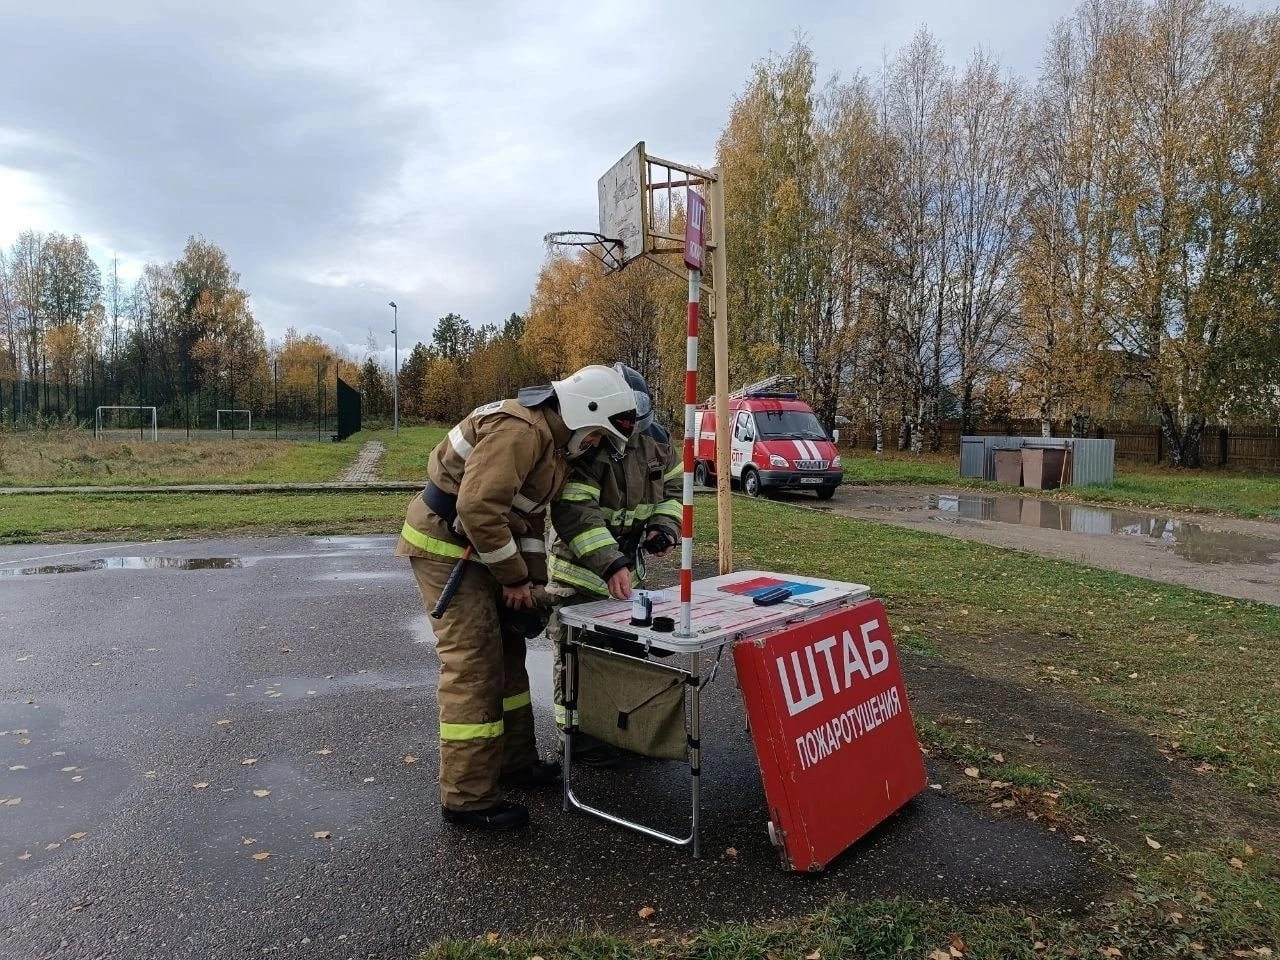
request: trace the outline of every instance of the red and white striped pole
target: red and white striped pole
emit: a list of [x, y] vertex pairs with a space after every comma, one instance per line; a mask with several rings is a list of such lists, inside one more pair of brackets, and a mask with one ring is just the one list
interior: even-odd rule
[[694, 511], [693, 502], [695, 458], [695, 411], [697, 400], [698, 346], [701, 270], [690, 268], [689, 275], [687, 354], [685, 392], [685, 426], [680, 596], [681, 606], [678, 636], [692, 637], [692, 606]]

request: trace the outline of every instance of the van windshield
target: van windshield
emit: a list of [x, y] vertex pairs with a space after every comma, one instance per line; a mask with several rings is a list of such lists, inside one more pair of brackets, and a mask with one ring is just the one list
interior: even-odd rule
[[828, 436], [814, 413], [806, 411], [786, 410], [779, 411], [756, 412], [754, 416], [759, 435], [764, 438], [795, 438], [817, 440], [825, 440]]

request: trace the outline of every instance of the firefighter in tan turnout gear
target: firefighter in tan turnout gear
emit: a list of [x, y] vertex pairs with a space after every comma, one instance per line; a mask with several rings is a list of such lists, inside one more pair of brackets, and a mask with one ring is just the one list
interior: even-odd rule
[[[615, 450], [601, 448], [575, 462], [563, 492], [550, 506], [555, 538], [549, 563], [551, 583], [547, 591], [555, 603], [547, 631], [553, 645], [553, 697], [557, 729], [562, 730], [566, 720], [560, 644], [567, 630], [558, 612], [563, 606], [611, 597], [624, 601], [643, 580], [645, 553], [662, 557], [679, 542], [682, 511], [683, 466], [673, 449], [666, 429], [653, 421], [651, 393], [640, 372], [620, 363], [615, 366], [635, 391], [638, 417], [636, 429], [621, 456]], [[616, 750], [579, 731], [575, 736], [573, 761], [595, 766], [610, 766], [620, 757]]]
[[[522, 389], [517, 398], [480, 406], [450, 432], [430, 453], [427, 488], [410, 502], [395, 554], [408, 557], [433, 629], [440, 663], [439, 696], [441, 814], [447, 822], [478, 828], [522, 827], [529, 821], [527, 807], [502, 800], [501, 786], [541, 786], [559, 778], [559, 762], [542, 762], [536, 748], [524, 642], [543, 630], [533, 589], [546, 583], [545, 512], [565, 484], [571, 462], [605, 440], [621, 451], [633, 433], [637, 418], [635, 396], [623, 377], [613, 368], [594, 364], [549, 385]], [[454, 594], [442, 612], [437, 609], [455, 566], [463, 564]]]

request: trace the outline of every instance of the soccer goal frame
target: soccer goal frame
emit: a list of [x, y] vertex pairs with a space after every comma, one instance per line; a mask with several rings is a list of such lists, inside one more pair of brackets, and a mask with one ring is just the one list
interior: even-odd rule
[[[246, 431], [252, 431], [252, 412], [248, 409], [217, 409], [215, 416], [215, 430], [220, 433], [223, 429], [221, 426], [221, 413], [238, 414], [246, 414], [248, 419]], [[231, 432], [235, 431], [234, 423], [230, 428]]]
[[[100, 438], [103, 432], [102, 421], [102, 413], [106, 410], [122, 410], [151, 411], [151, 425], [152, 441], [156, 441], [158, 437], [157, 424], [157, 408], [153, 406], [121, 405], [103, 405], [95, 408], [95, 422], [94, 435], [95, 439]], [[139, 429], [140, 435], [144, 428], [140, 417]], [[126, 429], [132, 430], [134, 428], [130, 427]]]

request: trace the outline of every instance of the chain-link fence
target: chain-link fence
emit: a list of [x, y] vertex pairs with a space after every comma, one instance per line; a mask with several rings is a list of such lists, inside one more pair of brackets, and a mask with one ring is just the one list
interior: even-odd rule
[[253, 384], [239, 393], [228, 388], [208, 387], [168, 398], [118, 389], [109, 382], [56, 383], [45, 380], [0, 379], [0, 429], [39, 430], [55, 425], [79, 427], [105, 437], [136, 436], [141, 440], [219, 440], [249, 437], [255, 439], [328, 440], [337, 429], [336, 380], [331, 370], [328, 376], [318, 374], [314, 387], [287, 386], [274, 376], [268, 383]]

